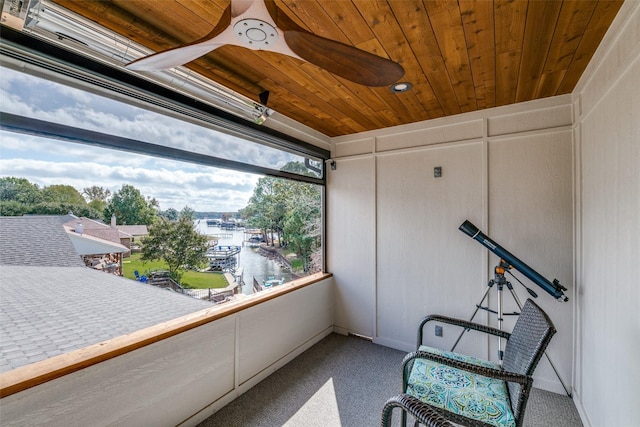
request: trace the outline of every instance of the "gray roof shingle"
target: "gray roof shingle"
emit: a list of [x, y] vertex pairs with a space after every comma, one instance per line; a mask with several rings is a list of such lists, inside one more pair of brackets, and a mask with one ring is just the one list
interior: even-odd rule
[[119, 225], [118, 224], [117, 229], [133, 236], [144, 236], [148, 235], [148, 229], [146, 225]]
[[[69, 227], [78, 233], [78, 226], [82, 226], [82, 232], [89, 235], [114, 242], [119, 244], [121, 238], [131, 238], [132, 235], [120, 229], [120, 227], [115, 228], [102, 222], [95, 220], [82, 217], [75, 217], [68, 221], [64, 222], [64, 225]], [[144, 226], [146, 230], [146, 226]]]
[[[69, 217], [53, 216], [25, 216], [21, 217], [0, 217], [0, 373], [110, 339], [211, 307], [211, 303], [175, 293], [149, 285], [85, 267], [62, 223]], [[117, 230], [104, 226], [116, 234]]]
[[83, 265], [79, 256], [65, 230], [61, 221], [63, 217], [59, 216], [23, 216], [19, 217], [0, 217], [0, 265], [47, 266], [62, 266], [71, 267]]
[[4, 264], [0, 268], [0, 372], [6, 371], [110, 339], [211, 307], [211, 303], [171, 292], [167, 290], [84, 267], [18, 266]]

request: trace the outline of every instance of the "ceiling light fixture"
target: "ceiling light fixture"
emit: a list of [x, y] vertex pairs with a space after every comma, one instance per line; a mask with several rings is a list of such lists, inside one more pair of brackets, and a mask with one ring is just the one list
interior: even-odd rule
[[411, 83], [407, 82], [399, 82], [394, 84], [389, 87], [390, 91], [394, 93], [400, 93], [409, 91], [413, 87]]

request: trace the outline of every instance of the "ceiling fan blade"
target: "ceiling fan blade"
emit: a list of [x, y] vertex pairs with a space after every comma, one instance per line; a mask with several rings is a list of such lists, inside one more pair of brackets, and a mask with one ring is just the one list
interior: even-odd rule
[[279, 29], [285, 32], [288, 31], [295, 31], [308, 32], [307, 30], [301, 27], [283, 11], [278, 7], [274, 0], [264, 0], [263, 2], [266, 9], [271, 18]]
[[225, 44], [227, 41], [217, 41], [216, 38], [230, 27], [232, 8], [230, 4], [223, 13], [220, 20], [214, 29], [205, 36], [189, 44], [159, 52], [139, 59], [131, 62], [124, 67], [131, 70], [148, 71], [159, 70], [172, 68], [192, 61], [208, 53]]
[[230, 4], [231, 8], [231, 17], [235, 17], [241, 15], [247, 11], [253, 4], [254, 0], [231, 0]]
[[167, 69], [182, 65], [198, 58], [214, 50], [223, 44], [206, 41], [198, 44], [179, 47], [157, 53], [137, 60], [125, 65], [126, 69], [139, 71], [151, 71]]
[[404, 74], [404, 68], [397, 63], [343, 43], [321, 37], [305, 31], [284, 31], [286, 42], [290, 49], [303, 59], [330, 72], [353, 82], [372, 87], [387, 86], [398, 81]]

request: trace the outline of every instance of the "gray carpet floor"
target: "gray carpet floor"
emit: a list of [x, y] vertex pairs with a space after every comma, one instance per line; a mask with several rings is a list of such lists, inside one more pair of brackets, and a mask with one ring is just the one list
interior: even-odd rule
[[[369, 342], [360, 338], [331, 334], [200, 424], [199, 427], [274, 427], [278, 426], [301, 427], [331, 427], [376, 426], [380, 424], [381, 409], [388, 398], [399, 393], [401, 389], [401, 361], [406, 353]], [[583, 426], [572, 401], [569, 397], [541, 390], [534, 389], [528, 403], [524, 425], [528, 427], [556, 426], [571, 427]], [[399, 425], [399, 412], [395, 412], [394, 421]]]

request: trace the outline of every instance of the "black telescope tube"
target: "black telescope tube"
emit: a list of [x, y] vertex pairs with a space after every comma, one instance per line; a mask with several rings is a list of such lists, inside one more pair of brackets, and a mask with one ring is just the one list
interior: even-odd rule
[[467, 220], [458, 228], [463, 232], [480, 243], [520, 272], [547, 292], [558, 300], [564, 302], [568, 301], [568, 297], [563, 292], [565, 289], [556, 278], [553, 282], [549, 281], [515, 256], [480, 231], [477, 227]]

